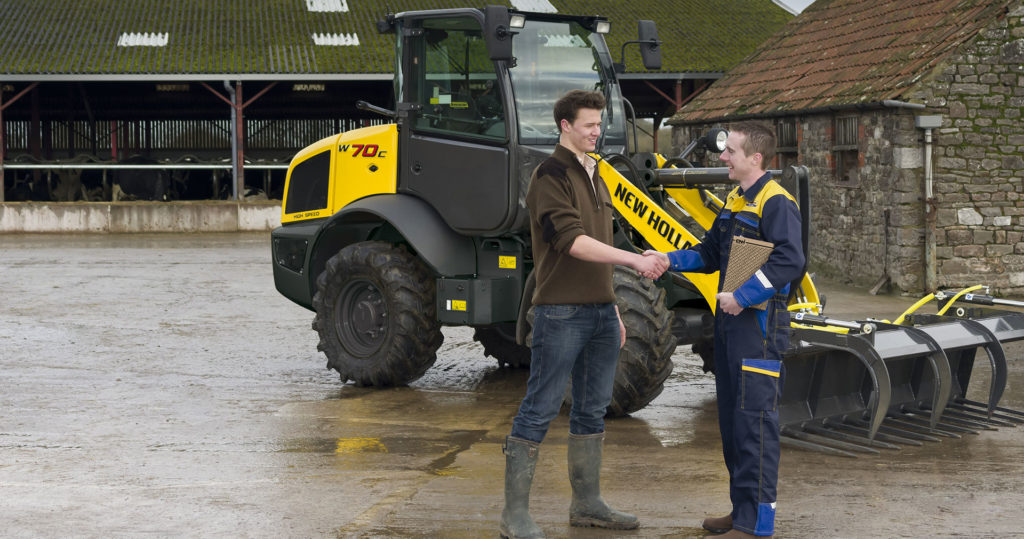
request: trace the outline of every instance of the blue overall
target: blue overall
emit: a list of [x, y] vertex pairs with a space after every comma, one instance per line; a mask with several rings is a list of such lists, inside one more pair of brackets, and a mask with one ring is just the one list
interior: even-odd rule
[[[766, 173], [745, 193], [739, 186], [730, 193], [722, 210], [699, 244], [690, 249], [669, 253], [673, 271], [709, 273], [720, 270], [719, 291], [728, 265], [733, 236], [741, 236], [770, 242], [775, 244], [767, 262], [733, 293], [744, 310], [737, 316], [729, 315], [716, 306], [714, 345], [714, 361], [719, 422], [724, 458], [729, 473], [733, 528], [754, 535], [773, 535], [780, 444], [779, 439], [778, 404], [784, 378], [782, 356], [788, 346], [790, 317], [786, 307], [790, 283], [802, 275], [804, 265], [799, 211], [792, 197]], [[767, 308], [762, 310], [749, 307], [766, 301]]]

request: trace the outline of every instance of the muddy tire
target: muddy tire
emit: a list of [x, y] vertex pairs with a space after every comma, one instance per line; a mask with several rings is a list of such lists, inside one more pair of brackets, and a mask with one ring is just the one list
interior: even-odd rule
[[317, 280], [317, 291], [313, 298], [313, 306], [316, 312], [313, 327], [321, 337], [317, 348], [327, 356], [327, 367], [337, 371], [343, 381], [352, 380], [358, 385], [383, 387], [406, 384], [421, 377], [436, 360], [436, 352], [443, 340], [436, 314], [435, 295], [435, 282], [424, 263], [404, 249], [385, 242], [362, 242], [347, 246], [330, 259]]
[[528, 368], [530, 364], [531, 352], [529, 347], [517, 344], [515, 340], [515, 323], [505, 323], [492, 326], [475, 328], [473, 339], [481, 343], [486, 356], [494, 357], [498, 362], [500, 366], [507, 366], [513, 368]]
[[[664, 305], [665, 291], [658, 287], [650, 280], [642, 277], [632, 269], [616, 266], [613, 278], [617, 306], [627, 333], [626, 342], [619, 354], [611, 402], [607, 410], [607, 417], [624, 416], [643, 408], [663, 391], [665, 382], [674, 367], [671, 358], [676, 346], [676, 339], [672, 332], [673, 313]], [[532, 306], [527, 319], [531, 325], [527, 338], [527, 344], [532, 343], [532, 327], [533, 315]], [[567, 388], [563, 405], [567, 410], [571, 405], [571, 388]]]
[[626, 343], [620, 352], [613, 391], [612, 401], [608, 409], [608, 416], [623, 416], [644, 408], [663, 391], [665, 382], [674, 367], [671, 358], [676, 346], [676, 339], [672, 332], [673, 313], [664, 305], [665, 291], [631, 269], [616, 267], [614, 275], [614, 286], [618, 308], [627, 332]]

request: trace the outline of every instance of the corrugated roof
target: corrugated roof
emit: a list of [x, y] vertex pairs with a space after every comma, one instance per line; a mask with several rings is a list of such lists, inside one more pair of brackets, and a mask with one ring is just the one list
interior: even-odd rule
[[734, 68], [676, 114], [671, 121], [717, 120], [724, 117], [873, 102], [899, 98], [961, 45], [1006, 12], [1009, 1], [1002, 0], [818, 0]]
[[[432, 0], [189, 0], [48, 0], [5, 0], [0, 3], [0, 79], [12, 77], [162, 75], [268, 74], [272, 75], [319, 74], [387, 75], [393, 71], [393, 36], [377, 34], [375, 24], [386, 12], [465, 6], [463, 2]], [[623, 41], [636, 39], [636, 20], [655, 19], [663, 45], [663, 73], [723, 72], [755, 48], [765, 33], [779, 27], [793, 17], [769, 0], [745, 0], [740, 8], [725, 10], [714, 0], [676, 0], [657, 2], [550, 0], [559, 13], [609, 16], [613, 32], [606, 37], [618, 62]], [[626, 53], [628, 71], [643, 71], [635, 46]], [[131, 36], [131, 46], [117, 46], [123, 35]], [[154, 39], [161, 42], [166, 35], [166, 45], [139, 44]], [[508, 1], [489, 0], [485, 3], [511, 5]]]

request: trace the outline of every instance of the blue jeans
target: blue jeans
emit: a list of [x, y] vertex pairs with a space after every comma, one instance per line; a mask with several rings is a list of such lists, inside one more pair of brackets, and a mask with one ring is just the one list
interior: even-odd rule
[[572, 406], [570, 416], [570, 432], [579, 435], [604, 433], [604, 417], [611, 400], [620, 342], [620, 328], [614, 304], [603, 304], [578, 304], [540, 305], [535, 306], [531, 363], [526, 395], [513, 422], [511, 436], [539, 443], [543, 440], [551, 422], [559, 412], [570, 376], [572, 381]]

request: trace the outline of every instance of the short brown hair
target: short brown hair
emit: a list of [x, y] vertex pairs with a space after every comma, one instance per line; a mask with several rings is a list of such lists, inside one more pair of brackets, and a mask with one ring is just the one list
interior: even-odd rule
[[774, 130], [765, 124], [754, 121], [743, 121], [732, 125], [731, 130], [745, 135], [745, 141], [743, 145], [744, 153], [748, 156], [758, 153], [762, 154], [761, 170], [767, 170], [770, 164], [775, 157], [777, 144]]
[[557, 129], [561, 132], [561, 122], [564, 118], [571, 123], [575, 121], [579, 110], [583, 108], [599, 110], [603, 110], [607, 104], [604, 95], [600, 92], [596, 91], [578, 90], [572, 90], [568, 92], [555, 103], [554, 110], [554, 117]]

